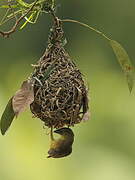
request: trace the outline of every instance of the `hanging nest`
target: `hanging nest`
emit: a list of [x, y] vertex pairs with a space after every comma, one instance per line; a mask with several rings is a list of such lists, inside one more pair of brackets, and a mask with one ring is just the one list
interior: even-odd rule
[[59, 128], [66, 126], [72, 126], [75, 124], [80, 123], [84, 116], [84, 115], [88, 110], [88, 104], [87, 91], [82, 78], [82, 75], [77, 67], [68, 54], [65, 50], [63, 44], [64, 40], [63, 39], [63, 31], [61, 21], [57, 19], [54, 23], [53, 27], [50, 31], [50, 34], [48, 42], [48, 46], [44, 54], [40, 59], [35, 66], [34, 72], [31, 77], [35, 80], [34, 87], [34, 102], [30, 105], [31, 110], [35, 117], [39, 118], [44, 122], [45, 126]]

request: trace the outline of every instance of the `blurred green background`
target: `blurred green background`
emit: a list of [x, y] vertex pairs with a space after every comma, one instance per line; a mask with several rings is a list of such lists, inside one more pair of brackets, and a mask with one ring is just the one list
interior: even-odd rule
[[[135, 180], [135, 91], [133, 90], [132, 94], [129, 93], [125, 78], [110, 47], [107, 42], [96, 34], [76, 24], [69, 23], [65, 23], [64, 26], [65, 35], [68, 41], [66, 48], [69, 53], [83, 74], [90, 89], [90, 98], [91, 120], [85, 123], [82, 123], [73, 128], [75, 135], [75, 140], [72, 155], [66, 158], [60, 159], [48, 159], [46, 158], [49, 147], [49, 137], [47, 136], [42, 123], [39, 119], [33, 119], [29, 110], [20, 115], [13, 123], [10, 129], [4, 137], [0, 134], [0, 180], [50, 180], [54, 179], [65, 180], [90, 180]], [[30, 64], [35, 63], [42, 55], [47, 44], [47, 38], [49, 30], [51, 26], [51, 18], [45, 13], [39, 20], [36, 25], [29, 25], [23, 30], [17, 32], [7, 39], [0, 38], [0, 114], [2, 114], [8, 100], [15, 92], [19, 88], [22, 81], [27, 78], [32, 71]], [[135, 38], [134, 34], [135, 30], [135, 0], [80, 0], [76, 1], [70, 0], [65, 1], [59, 0], [58, 15], [62, 18], [70, 18], [82, 21], [91, 25], [102, 31], [110, 37], [121, 43], [127, 51], [134, 64], [135, 50]]]

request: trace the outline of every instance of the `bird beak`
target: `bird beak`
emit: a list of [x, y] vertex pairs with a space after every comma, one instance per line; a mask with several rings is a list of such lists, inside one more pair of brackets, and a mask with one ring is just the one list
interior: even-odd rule
[[60, 132], [60, 130], [58, 129], [53, 132], [59, 134]]

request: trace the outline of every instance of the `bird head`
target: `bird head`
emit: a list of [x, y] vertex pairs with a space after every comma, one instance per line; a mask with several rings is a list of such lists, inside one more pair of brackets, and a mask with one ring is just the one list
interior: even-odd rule
[[67, 146], [68, 144], [71, 145], [72, 145], [72, 144], [74, 140], [74, 135], [73, 131], [69, 128], [63, 127], [65, 128], [61, 128], [54, 131], [54, 133], [56, 133], [62, 136], [59, 138], [59, 142], [61, 141], [65, 141], [64, 142]]
[[74, 137], [74, 133], [73, 132], [70, 128], [64, 128], [66, 127], [59, 129], [58, 129], [53, 132], [61, 135], [61, 136], [68, 137], [72, 137], [73, 138]]

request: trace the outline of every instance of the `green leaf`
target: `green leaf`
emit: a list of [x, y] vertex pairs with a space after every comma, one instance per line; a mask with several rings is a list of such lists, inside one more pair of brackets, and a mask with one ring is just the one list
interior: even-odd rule
[[122, 69], [126, 76], [129, 89], [130, 93], [132, 91], [134, 83], [134, 68], [127, 53], [123, 47], [116, 41], [112, 40], [110, 40], [110, 44], [115, 54]]
[[3, 113], [1, 118], [0, 127], [2, 135], [4, 135], [6, 131], [7, 131], [11, 124], [15, 116], [15, 115], [12, 105], [12, 98], [11, 98], [8, 103]]
[[25, 2], [22, 0], [16, 0], [20, 5], [24, 7], [29, 8], [31, 4], [29, 4]]
[[0, 8], [6, 9], [13, 8], [17, 8], [19, 6], [17, 5], [9, 5], [11, 6], [7, 5], [0, 5]]
[[21, 14], [22, 14], [23, 11], [22, 10], [19, 10], [15, 11], [12, 13], [8, 15], [7, 14], [7, 18], [10, 18], [16, 15]]
[[25, 17], [26, 21], [25, 20], [24, 24], [19, 28], [22, 29], [28, 24], [26, 23], [34, 23], [30, 20], [32, 20], [35, 13], [36, 12], [32, 13], [29, 17], [30, 18]]
[[39, 11], [35, 11], [27, 18], [28, 17], [24, 17], [26, 21], [25, 20], [24, 24], [19, 28], [22, 29], [27, 25], [27, 23], [35, 24], [37, 20], [40, 13], [40, 11], [38, 12]]

